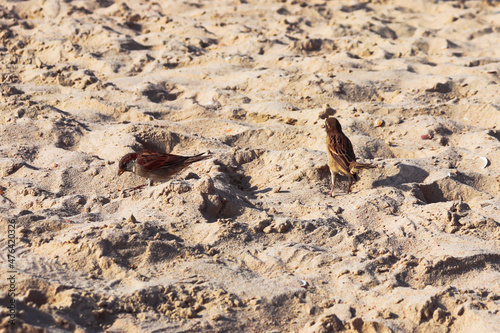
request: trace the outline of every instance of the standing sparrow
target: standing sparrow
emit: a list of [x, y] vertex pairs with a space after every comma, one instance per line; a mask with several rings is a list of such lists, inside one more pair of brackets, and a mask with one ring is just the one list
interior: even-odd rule
[[150, 186], [153, 181], [164, 181], [174, 174], [177, 173], [192, 163], [208, 158], [211, 155], [203, 155], [203, 153], [193, 156], [182, 156], [170, 154], [165, 154], [150, 150], [143, 150], [137, 153], [130, 153], [121, 158], [119, 162], [119, 168], [118, 175], [122, 174], [126, 171], [132, 172], [139, 176], [147, 178]]
[[327, 135], [326, 140], [329, 167], [332, 177], [332, 185], [330, 193], [330, 196], [332, 196], [336, 181], [337, 173], [349, 177], [350, 181], [347, 193], [350, 193], [351, 186], [353, 182], [358, 180], [357, 172], [362, 169], [367, 168], [373, 168], [376, 166], [369, 164], [365, 164], [356, 162], [356, 158], [351, 141], [347, 137], [342, 131], [341, 125], [336, 118], [330, 116], [325, 122]]

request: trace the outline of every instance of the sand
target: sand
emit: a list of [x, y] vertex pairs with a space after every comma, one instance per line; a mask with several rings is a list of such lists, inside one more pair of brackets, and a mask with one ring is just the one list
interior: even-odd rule
[[[0, 3], [0, 212], [2, 275], [0, 293], [3, 331], [29, 332], [499, 332], [500, 323], [500, 9], [496, 1], [312, 1], [216, 0], [212, 1], [10, 0]], [[188, 156], [210, 150], [213, 157], [195, 164], [170, 180], [139, 191], [125, 191], [147, 181], [130, 173], [117, 177], [118, 158], [141, 147]], [[349, 180], [342, 177], [333, 197], [329, 197], [330, 179], [325, 148], [324, 118], [337, 116], [360, 161], [376, 164], [377, 168], [362, 171], [350, 194], [345, 194]], [[9, 272], [15, 269], [15, 326], [9, 324]], [[15, 221], [16, 244], [13, 267], [9, 267], [8, 221]]]

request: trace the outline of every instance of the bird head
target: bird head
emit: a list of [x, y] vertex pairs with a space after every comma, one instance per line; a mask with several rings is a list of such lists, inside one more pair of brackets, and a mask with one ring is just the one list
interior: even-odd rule
[[134, 172], [134, 164], [137, 159], [137, 153], [129, 153], [120, 159], [118, 167], [119, 167], [118, 174], [119, 175], [123, 174], [125, 171]]
[[341, 126], [339, 122], [336, 118], [332, 117], [330, 117], [325, 120], [325, 125], [327, 133], [328, 132], [342, 132], [342, 130]]

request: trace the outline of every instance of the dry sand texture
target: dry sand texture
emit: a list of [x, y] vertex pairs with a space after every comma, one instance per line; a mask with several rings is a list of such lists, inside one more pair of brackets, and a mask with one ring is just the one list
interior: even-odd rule
[[[267, 1], [249, 0], [179, 1], [47, 0], [2, 1], [0, 5], [0, 123], [1, 303], [7, 305], [7, 220], [17, 221], [17, 330], [24, 332], [285, 332], [495, 332], [500, 326], [500, 201], [498, 197], [500, 186], [500, 7], [480, 1]], [[118, 158], [142, 146], [185, 155], [211, 150], [215, 158], [197, 163], [170, 181], [130, 194], [121, 191], [146, 182], [130, 173], [116, 177]], [[348, 179], [344, 178], [334, 198], [328, 197], [330, 181], [325, 150], [324, 117], [336, 115], [353, 143], [359, 160], [377, 164], [377, 169], [363, 170], [350, 195], [344, 195]], [[9, 327], [6, 308], [2, 308], [2, 328]], [[483, 169], [482, 155], [492, 163]]]

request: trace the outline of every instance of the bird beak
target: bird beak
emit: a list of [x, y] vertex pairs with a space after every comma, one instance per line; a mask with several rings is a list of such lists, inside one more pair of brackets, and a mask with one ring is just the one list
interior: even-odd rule
[[120, 169], [118, 172], [118, 176], [122, 175], [125, 171], [126, 170]]

